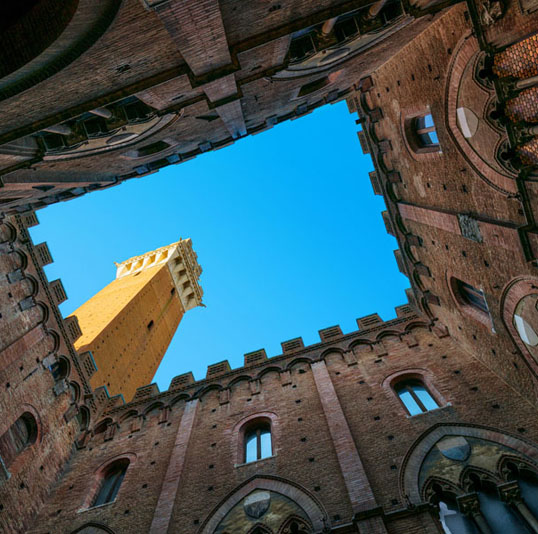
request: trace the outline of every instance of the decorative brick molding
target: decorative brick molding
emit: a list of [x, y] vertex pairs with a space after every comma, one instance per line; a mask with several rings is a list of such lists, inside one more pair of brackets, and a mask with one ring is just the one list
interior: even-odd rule
[[477, 174], [481, 178], [492, 187], [503, 194], [511, 195], [517, 192], [517, 187], [515, 181], [516, 176], [502, 175], [477, 154], [464, 137], [457, 124], [457, 103], [458, 93], [464, 72], [468, 64], [479, 51], [479, 46], [476, 38], [469, 33], [464, 36], [454, 51], [448, 71], [445, 93], [447, 131], [457, 149]]
[[525, 362], [537, 377], [538, 375], [538, 364], [520, 337], [513, 323], [513, 319], [517, 305], [525, 296], [538, 293], [538, 278], [528, 276], [517, 278], [512, 280], [504, 287], [500, 301], [500, 308], [502, 320], [510, 336], [519, 349], [523, 356]]
[[272, 491], [284, 495], [299, 505], [307, 515], [314, 529], [314, 532], [322, 532], [325, 525], [328, 521], [328, 517], [321, 503], [316, 499], [305, 489], [296, 484], [279, 477], [261, 476], [257, 476], [249, 480], [239, 487], [210, 513], [208, 518], [199, 530], [199, 534], [213, 534], [221, 521], [233, 507], [245, 497], [256, 490], [261, 490]]
[[355, 443], [324, 361], [319, 361], [312, 364], [313, 375], [334, 447], [335, 451], [347, 489], [353, 512], [357, 513], [377, 506], [374, 495], [357, 450]]
[[417, 505], [422, 502], [421, 491], [418, 484], [420, 469], [425, 458], [435, 444], [442, 438], [446, 436], [455, 436], [474, 437], [499, 443], [513, 449], [525, 457], [538, 467], [538, 448], [529, 442], [508, 433], [502, 433], [495, 429], [485, 426], [461, 424], [438, 424], [431, 428], [418, 438], [408, 451], [402, 463], [400, 474], [400, 493], [403, 499], [408, 499], [411, 505]]
[[176, 496], [180, 484], [187, 451], [198, 406], [199, 401], [196, 399], [186, 403], [185, 407], [177, 433], [175, 443], [169, 461], [168, 466], [154, 514], [149, 534], [160, 534], [167, 532], [171, 519]]

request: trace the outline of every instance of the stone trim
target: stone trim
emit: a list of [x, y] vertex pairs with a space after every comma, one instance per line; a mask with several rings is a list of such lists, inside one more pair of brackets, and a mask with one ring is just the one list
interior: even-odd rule
[[300, 486], [279, 477], [265, 476], [256, 476], [246, 482], [238, 488], [214, 509], [198, 531], [198, 534], [213, 534], [218, 525], [232, 508], [245, 497], [255, 490], [265, 490], [279, 493], [289, 498], [295, 502], [303, 509], [316, 532], [322, 532], [325, 522], [328, 522], [328, 516], [321, 503]]
[[446, 436], [459, 436], [474, 437], [499, 443], [513, 449], [528, 458], [533, 463], [538, 466], [538, 448], [533, 444], [511, 434], [488, 427], [479, 425], [461, 424], [452, 424], [437, 424], [420, 436], [409, 449], [402, 463], [400, 474], [400, 493], [403, 500], [413, 505], [421, 504], [422, 499], [418, 482], [419, 473], [424, 459], [434, 445], [442, 438]]
[[395, 391], [394, 386], [401, 381], [408, 379], [418, 379], [422, 382], [439, 406], [441, 408], [450, 404], [434, 385], [434, 375], [429, 369], [419, 368], [407, 368], [392, 373], [384, 379], [381, 385], [386, 393], [391, 399], [396, 400], [399, 405], [401, 411], [409, 418], [409, 413]]
[[529, 276], [513, 279], [504, 287], [500, 301], [500, 314], [503, 322], [510, 336], [519, 349], [523, 357], [526, 364], [537, 377], [538, 375], [538, 364], [520, 337], [513, 323], [512, 319], [517, 305], [524, 297], [533, 293], [538, 293], [538, 278]]

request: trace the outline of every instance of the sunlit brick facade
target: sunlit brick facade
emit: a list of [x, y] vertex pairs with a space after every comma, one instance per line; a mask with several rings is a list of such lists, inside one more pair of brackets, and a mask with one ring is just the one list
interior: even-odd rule
[[[194, 534], [441, 533], [516, 534], [538, 532], [538, 310], [537, 167], [538, 7], [535, 0], [447, 2], [362, 2], [337, 0], [274, 2], [148, 0], [55, 2], [30, 0], [2, 8], [0, 84], [0, 407], [0, 531], [10, 533], [55, 534], [190, 533]], [[210, 366], [205, 379], [196, 381], [190, 373], [174, 378], [166, 392], [157, 390], [121, 356], [130, 340], [110, 332], [105, 353], [90, 340], [122, 306], [105, 291], [71, 317], [62, 318], [57, 306], [67, 297], [59, 280], [47, 281], [42, 267], [53, 260], [46, 244], [32, 244], [27, 228], [38, 222], [33, 210], [178, 163], [304, 114], [321, 105], [345, 100], [358, 122], [360, 145], [373, 159], [372, 186], [386, 201], [386, 230], [397, 238], [396, 262], [410, 280], [409, 303], [396, 309], [398, 318], [384, 322], [375, 314], [357, 320], [358, 331], [343, 333], [338, 325], [320, 330], [320, 343], [305, 347], [300, 337], [282, 343], [282, 354], [268, 357], [263, 349], [245, 355], [245, 367], [232, 370], [226, 360]], [[125, 320], [125, 332], [156, 328], [151, 312], [167, 303], [170, 325], [178, 323], [185, 308], [171, 267], [150, 267], [150, 253], [120, 264], [114, 285], [125, 300], [137, 268], [151, 295], [141, 295], [137, 321]], [[144, 370], [151, 375], [174, 329], [168, 325]], [[153, 268], [163, 280], [145, 280]], [[128, 356], [141, 359], [145, 351], [134, 349]]]

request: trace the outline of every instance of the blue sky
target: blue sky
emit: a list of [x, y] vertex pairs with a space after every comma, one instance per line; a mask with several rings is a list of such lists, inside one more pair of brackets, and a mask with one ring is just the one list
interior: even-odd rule
[[47, 241], [55, 263], [45, 268], [50, 281], [61, 277], [69, 299], [60, 306], [65, 317], [116, 277], [114, 263], [190, 236], [203, 271], [201, 279], [206, 307], [193, 309], [185, 315], [154, 379], [163, 392], [174, 376], [192, 370], [196, 379], [203, 379], [208, 365], [228, 358], [233, 369], [242, 365], [243, 354], [264, 347], [270, 357], [281, 353], [280, 342], [302, 335], [305, 345], [319, 342], [317, 330], [339, 324], [346, 333], [357, 329], [356, 318], [377, 312], [385, 320], [395, 317], [394, 307], [406, 302], [404, 290], [410, 283], [398, 272], [393, 253], [397, 241], [386, 233], [381, 215], [384, 208], [382, 197], [374, 196], [367, 172], [373, 169], [370, 158], [361, 153], [354, 119], [343, 102], [319, 109], [300, 120], [286, 122], [264, 133], [241, 140], [234, 145], [113, 188], [39, 210], [40, 225], [30, 230], [35, 243]]

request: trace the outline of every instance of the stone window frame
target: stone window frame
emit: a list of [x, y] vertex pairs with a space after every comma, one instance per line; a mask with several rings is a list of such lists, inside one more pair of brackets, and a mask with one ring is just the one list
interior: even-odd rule
[[[81, 507], [77, 512], [83, 512], [98, 509], [105, 506], [109, 506], [116, 503], [121, 494], [124, 487], [131, 467], [136, 463], [137, 457], [136, 453], [122, 453], [106, 460], [97, 467], [90, 478], [90, 483], [85, 492], [85, 496]], [[95, 499], [107, 471], [113, 464], [127, 460], [128, 463], [126, 471], [114, 500], [97, 506], [92, 506], [92, 504]]]
[[[232, 456], [234, 463], [234, 467], [238, 467], [250, 465], [268, 460], [277, 456], [276, 447], [279, 441], [279, 431], [278, 416], [273, 412], [256, 412], [242, 419], [234, 426], [232, 431], [235, 438], [235, 446], [233, 446]], [[271, 438], [271, 456], [255, 460], [250, 462], [246, 462], [245, 453], [245, 441], [246, 431], [250, 429], [257, 421], [267, 423], [269, 421]]]
[[[485, 291], [480, 287], [473, 286], [471, 283], [456, 276], [453, 273], [447, 272], [446, 277], [446, 281], [450, 295], [458, 310], [462, 312], [462, 314], [467, 316], [491, 330], [492, 333], [496, 333]], [[456, 286], [456, 281], [460, 281], [469, 285], [482, 292], [485, 301], [488, 308], [488, 312], [483, 311], [466, 301], [462, 296]]]
[[[451, 405], [435, 386], [433, 373], [427, 369], [421, 368], [407, 368], [393, 373], [385, 378], [382, 383], [382, 387], [390, 398], [396, 403], [405, 414], [407, 418], [412, 418], [419, 417], [425, 414], [447, 407]], [[396, 390], [395, 386], [400, 383], [409, 380], [417, 380], [421, 382], [437, 404], [438, 408], [419, 413], [412, 416], [403, 402], [400, 398]]]
[[400, 128], [405, 147], [413, 159], [417, 160], [432, 159], [439, 158], [442, 153], [441, 143], [424, 146], [418, 139], [415, 125], [415, 121], [419, 118], [431, 115], [434, 125], [433, 127], [439, 139], [438, 130], [438, 125], [443, 121], [436, 121], [431, 109], [429, 105], [420, 105], [422, 106], [410, 107], [401, 110], [400, 119]]

